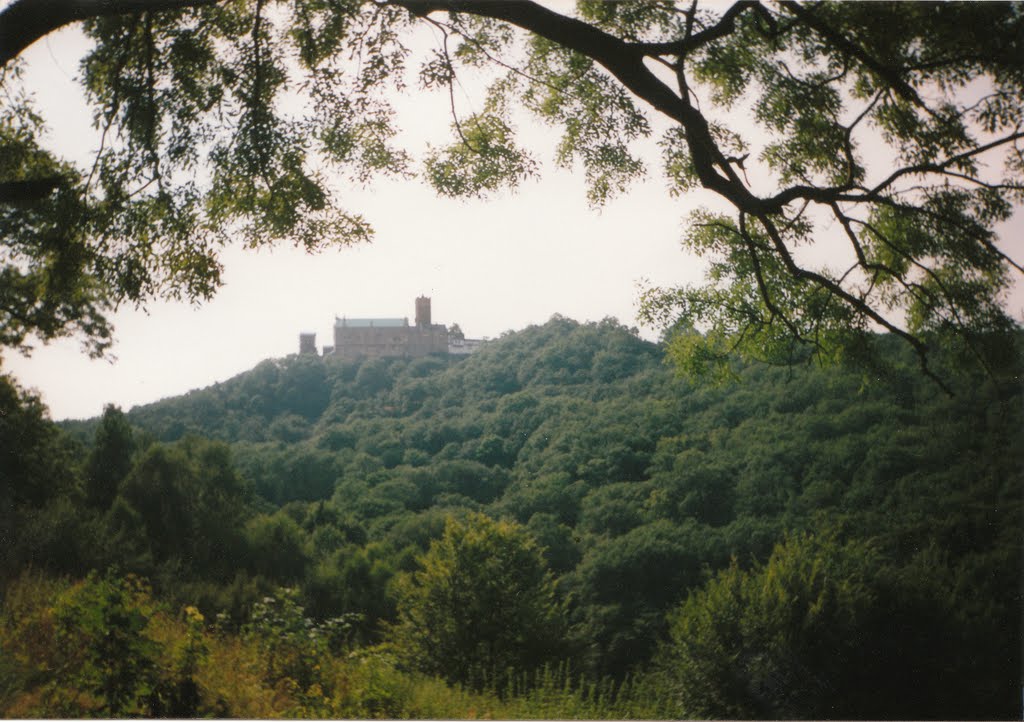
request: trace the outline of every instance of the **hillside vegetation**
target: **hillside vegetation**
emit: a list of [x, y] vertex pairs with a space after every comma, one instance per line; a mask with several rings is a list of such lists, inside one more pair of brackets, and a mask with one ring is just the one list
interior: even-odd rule
[[111, 406], [101, 419], [55, 426], [37, 399], [6, 381], [0, 387], [0, 446], [3, 606], [0, 630], [0, 712], [8, 716], [170, 715], [453, 717], [1017, 717], [1020, 679], [1020, 527], [1024, 454], [1021, 385], [1014, 380], [957, 376], [952, 397], [918, 373], [899, 345], [880, 339], [886, 369], [870, 378], [843, 368], [738, 366], [735, 381], [719, 386], [679, 379], [663, 361], [663, 351], [611, 320], [589, 325], [554, 316], [548, 323], [505, 335], [470, 357], [345, 362], [305, 355], [266, 361], [227, 382], [123, 413]]

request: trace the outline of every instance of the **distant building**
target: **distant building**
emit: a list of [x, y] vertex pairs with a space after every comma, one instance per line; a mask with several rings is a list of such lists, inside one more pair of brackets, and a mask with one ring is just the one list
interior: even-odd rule
[[315, 337], [316, 338], [315, 333], [301, 333], [299, 337], [300, 342], [299, 347], [299, 354], [315, 354], [317, 353]]
[[449, 337], [448, 346], [448, 353], [452, 355], [468, 355], [473, 353], [479, 349], [486, 341], [481, 339], [470, 339], [460, 338], [458, 339]]
[[448, 353], [452, 355], [469, 355], [476, 351], [486, 341], [479, 339], [466, 339], [464, 334], [458, 324], [454, 324], [449, 328], [448, 337]]
[[[451, 334], [445, 325], [432, 323], [431, 312], [431, 298], [419, 296], [415, 301], [415, 323], [410, 325], [408, 318], [336, 318], [334, 326], [334, 346], [324, 346], [323, 355], [349, 359], [387, 357], [412, 358], [435, 354], [450, 354], [465, 355], [476, 350], [483, 341], [465, 338], [457, 325], [453, 325]], [[315, 337], [311, 334], [300, 334], [300, 353], [315, 352]]]

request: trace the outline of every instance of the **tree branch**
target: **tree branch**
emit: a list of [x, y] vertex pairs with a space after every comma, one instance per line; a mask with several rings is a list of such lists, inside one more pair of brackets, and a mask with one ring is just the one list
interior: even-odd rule
[[[734, 32], [736, 19], [744, 12], [760, 5], [757, 1], [744, 0], [733, 5], [725, 12], [716, 24], [695, 34], [687, 33], [685, 37], [679, 40], [663, 42], [639, 43], [631, 43], [629, 48], [647, 55], [672, 55], [683, 57], [697, 49], [726, 36]], [[687, 15], [687, 29], [692, 27], [691, 15]]]
[[930, 173], [948, 175], [948, 167], [998, 147], [1024, 138], [1024, 131], [1018, 130], [1012, 134], [934, 163], [923, 163], [900, 168], [893, 172], [885, 179], [869, 190], [860, 186], [852, 186], [863, 189], [863, 193], [853, 194], [848, 192], [851, 188], [846, 186], [822, 187], [803, 185], [791, 186], [772, 197], [761, 200], [755, 198], [761, 205], [762, 212], [776, 213], [794, 200], [803, 199], [827, 204], [836, 201], [856, 203], [877, 202], [883, 198], [882, 193], [900, 178], [909, 175]]
[[925, 110], [929, 110], [914, 88], [902, 78], [898, 69], [885, 64], [872, 56], [861, 47], [818, 19], [813, 12], [794, 0], [785, 0], [779, 4], [789, 11], [802, 22], [838, 49], [860, 61], [863, 65], [888, 84], [904, 99]]
[[477, 2], [473, 0], [392, 0], [393, 4], [406, 9], [418, 17], [424, 17], [432, 12], [462, 12], [507, 22], [590, 58], [600, 64], [636, 96], [684, 127], [697, 173], [702, 184], [726, 198], [738, 208], [750, 212], [762, 212], [762, 201], [753, 195], [738, 179], [721, 175], [716, 169], [729, 167], [713, 140], [707, 121], [702, 114], [657, 77], [644, 63], [645, 54], [639, 44], [631, 44], [580, 20], [556, 13], [530, 0], [495, 0], [491, 2]]
[[778, 318], [787, 328], [794, 338], [800, 341], [804, 340], [796, 326], [781, 310], [773, 301], [757, 254], [756, 244], [751, 237], [746, 227], [746, 215], [741, 213], [739, 217], [739, 234], [745, 245], [751, 261], [759, 292], [764, 303], [773, 318]]
[[0, 11], [0, 67], [4, 66], [37, 40], [66, 25], [82, 20], [106, 16], [145, 12], [153, 12], [211, 5], [221, 0], [16, 0]]
[[941, 173], [946, 174], [949, 167], [963, 161], [986, 152], [1002, 145], [1024, 138], [1024, 131], [1019, 130], [1012, 134], [983, 145], [975, 147], [936, 163], [924, 163], [905, 167], [893, 172], [890, 176], [878, 184], [868, 192], [863, 200], [869, 200], [877, 196], [902, 176], [925, 173]]
[[921, 372], [936, 383], [950, 396], [954, 395], [952, 391], [931, 369], [928, 363], [928, 350], [921, 338], [897, 326], [883, 316], [871, 306], [832, 280], [821, 274], [799, 266], [790, 253], [772, 219], [765, 215], [757, 218], [768, 235], [790, 274], [795, 278], [808, 280], [830, 292], [834, 297], [842, 299], [864, 316], [874, 321], [891, 333], [900, 337], [910, 344], [917, 354]]
[[492, 54], [486, 46], [462, 28], [438, 22], [428, 17], [426, 20], [436, 26], [444, 32], [450, 32], [471, 44], [491, 62], [523, 78], [532, 83], [545, 86], [560, 93], [560, 88], [540, 78], [534, 77], [521, 69], [503, 61]]
[[59, 176], [28, 180], [0, 181], [0, 203], [14, 203], [38, 201], [47, 197], [65, 180]]

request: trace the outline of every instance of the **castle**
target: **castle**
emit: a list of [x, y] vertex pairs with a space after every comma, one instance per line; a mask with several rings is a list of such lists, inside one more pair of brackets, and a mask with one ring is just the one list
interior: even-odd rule
[[[466, 339], [456, 323], [451, 329], [441, 324], [433, 324], [431, 318], [431, 301], [429, 297], [422, 296], [415, 299], [415, 324], [410, 326], [408, 318], [336, 318], [334, 326], [334, 345], [323, 347], [323, 355], [348, 359], [386, 357], [412, 358], [435, 354], [467, 355], [474, 352], [484, 341], [477, 339]], [[315, 334], [303, 332], [300, 336], [299, 354], [317, 354]]]

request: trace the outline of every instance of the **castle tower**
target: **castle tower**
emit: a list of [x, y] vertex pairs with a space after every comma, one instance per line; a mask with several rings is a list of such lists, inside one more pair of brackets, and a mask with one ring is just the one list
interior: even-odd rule
[[315, 340], [316, 334], [314, 333], [301, 333], [299, 337], [299, 354], [315, 354], [317, 353]]
[[415, 303], [415, 308], [416, 312], [415, 317], [416, 327], [429, 327], [431, 324], [431, 300], [429, 297], [421, 296], [416, 298]]

